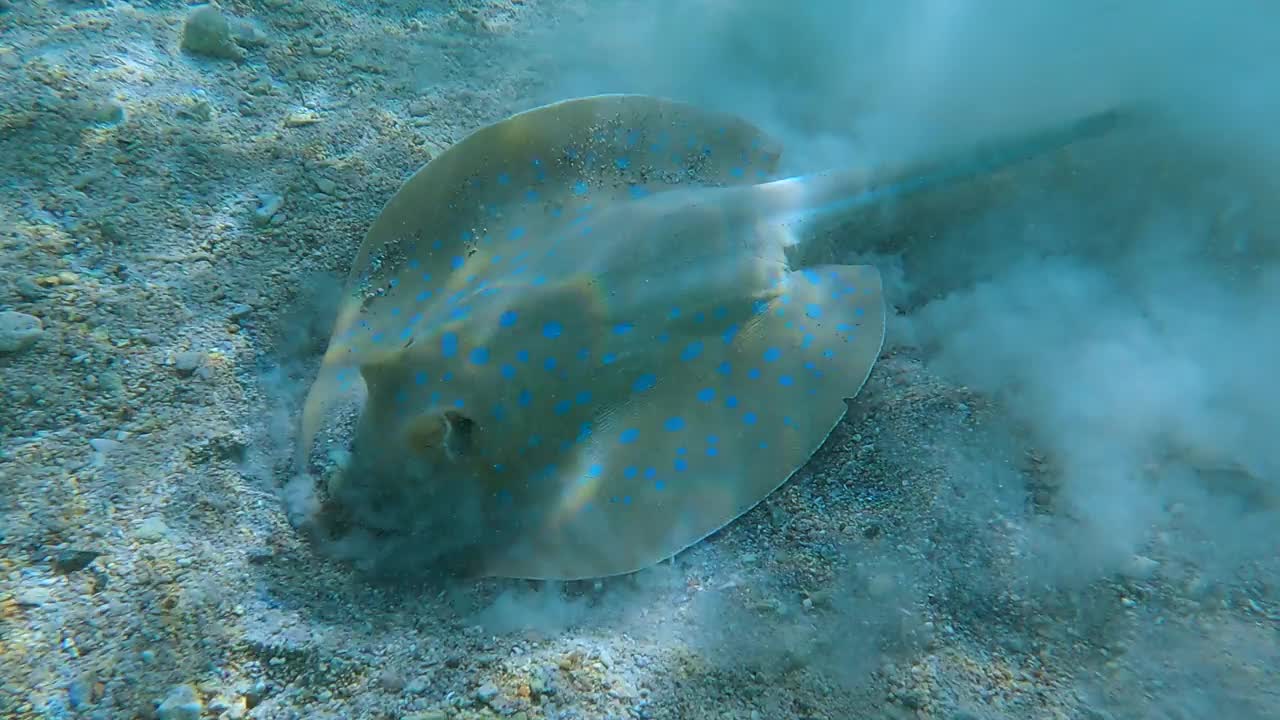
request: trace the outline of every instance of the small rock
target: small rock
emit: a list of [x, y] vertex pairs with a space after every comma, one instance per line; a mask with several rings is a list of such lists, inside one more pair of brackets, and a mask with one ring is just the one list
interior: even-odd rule
[[270, 223], [273, 217], [282, 208], [284, 200], [282, 196], [271, 194], [264, 194], [259, 196], [259, 207], [254, 211], [253, 218], [254, 225], [264, 226]]
[[321, 121], [320, 116], [316, 113], [308, 111], [290, 113], [286, 118], [284, 122], [285, 127], [292, 128], [301, 127], [315, 124]]
[[169, 530], [166, 524], [159, 517], [153, 517], [145, 520], [138, 525], [135, 534], [138, 539], [144, 542], [155, 542], [162, 539], [168, 534]]
[[53, 559], [53, 567], [56, 572], [66, 574], [84, 569], [95, 559], [103, 554], [97, 551], [85, 550], [69, 550], [61, 550]]
[[417, 101], [410, 104], [408, 109], [409, 113], [412, 117], [424, 117], [430, 115], [434, 109], [430, 103], [423, 101]]
[[448, 720], [448, 714], [443, 709], [433, 709], [424, 711], [416, 712], [406, 715], [401, 716], [401, 720]]
[[67, 688], [68, 702], [72, 709], [76, 709], [86, 704], [92, 700], [93, 690], [93, 681], [91, 677], [87, 676], [82, 676], [70, 682]]
[[204, 353], [196, 351], [186, 351], [177, 353], [174, 357], [174, 368], [180, 374], [185, 376], [193, 373], [203, 364], [205, 357]]
[[40, 318], [14, 311], [0, 312], [0, 353], [15, 353], [29, 348], [39, 337], [43, 332], [43, 326]]
[[183, 49], [194, 54], [226, 59], [243, 59], [245, 53], [233, 40], [231, 25], [218, 7], [212, 3], [193, 7], [189, 12], [184, 24], [181, 45]]
[[228, 317], [233, 320], [238, 320], [250, 314], [253, 310], [252, 306], [244, 303], [238, 303], [232, 307], [228, 314]]
[[485, 683], [478, 688], [475, 693], [476, 699], [484, 703], [488, 703], [497, 697], [499, 690], [491, 683]]
[[406, 682], [403, 675], [393, 670], [384, 670], [379, 676], [379, 684], [386, 690], [392, 692], [399, 692], [405, 688]]
[[337, 184], [331, 179], [323, 177], [318, 177], [313, 181], [318, 190], [326, 195], [332, 196], [336, 196], [338, 189]]
[[183, 685], [173, 688], [156, 710], [156, 720], [199, 720], [204, 707], [196, 691], [191, 685]]

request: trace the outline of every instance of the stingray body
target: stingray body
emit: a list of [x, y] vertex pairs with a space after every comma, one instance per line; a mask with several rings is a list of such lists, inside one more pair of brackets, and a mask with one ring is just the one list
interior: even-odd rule
[[872, 266], [798, 265], [807, 243], [828, 222], [894, 195], [992, 169], [1105, 127], [1099, 119], [953, 163], [878, 171], [843, 171], [773, 181], [780, 148], [743, 120], [648, 96], [610, 95], [568, 101], [528, 111], [478, 131], [423, 167], [389, 200], [357, 255], [336, 328], [304, 411], [300, 458], [303, 462], [330, 400], [364, 382], [367, 395], [352, 453], [369, 493], [391, 486], [387, 511], [425, 497], [422, 511], [459, 519], [437, 529], [440, 543], [458, 542], [479, 575], [572, 579], [631, 572], [671, 556], [741, 515], [787, 480], [821, 446], [865, 381], [883, 345], [885, 314], [879, 274]]

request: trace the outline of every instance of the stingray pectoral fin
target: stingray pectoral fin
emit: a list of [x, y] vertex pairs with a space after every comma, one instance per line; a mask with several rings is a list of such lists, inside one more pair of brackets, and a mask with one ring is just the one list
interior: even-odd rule
[[596, 414], [596, 431], [576, 449], [544, 492], [557, 492], [555, 504], [539, 517], [540, 524], [493, 562], [489, 574], [546, 579], [574, 579], [632, 572], [671, 556], [734, 520], [780, 486], [819, 448], [846, 412], [845, 398], [858, 394], [883, 344], [885, 317], [879, 272], [872, 266], [823, 266], [790, 273], [780, 285], [781, 292], [731, 334], [712, 326], [705, 334], [668, 340], [668, 354], [650, 353], [642, 359], [649, 366], [622, 366], [631, 391]]

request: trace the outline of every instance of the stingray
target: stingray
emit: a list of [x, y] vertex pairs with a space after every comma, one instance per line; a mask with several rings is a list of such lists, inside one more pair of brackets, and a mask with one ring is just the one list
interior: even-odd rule
[[[926, 189], [993, 171], [1114, 127], [1117, 113], [1101, 113], [1061, 127], [972, 150], [944, 162], [833, 171], [775, 180], [781, 147], [761, 130], [735, 117], [652, 96], [608, 95], [569, 100], [522, 112], [475, 132], [420, 168], [387, 202], [356, 255], [330, 343], [303, 410], [299, 462], [305, 466], [317, 430], [335, 397], [364, 390], [364, 403], [351, 452], [362, 472], [397, 490], [388, 513], [415, 491], [473, 535], [469, 566], [480, 575], [546, 579], [580, 579], [633, 572], [671, 557], [734, 520], [786, 482], [822, 446], [864, 384], [882, 348], [887, 312], [876, 267], [810, 262], [810, 248], [829, 230], [857, 213]], [[435, 540], [448, 545], [452, 531], [443, 528]]]

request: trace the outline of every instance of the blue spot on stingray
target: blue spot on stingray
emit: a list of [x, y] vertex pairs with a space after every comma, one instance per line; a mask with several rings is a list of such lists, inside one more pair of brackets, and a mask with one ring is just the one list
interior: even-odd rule
[[492, 408], [492, 412], [496, 420], [503, 421], [506, 417], [506, 407], [499, 403]]
[[811, 269], [802, 270], [803, 277], [813, 284], [817, 284], [820, 283], [821, 277], [819, 273]]
[[526, 233], [524, 226], [516, 226], [511, 229], [508, 234], [508, 239], [513, 241], [521, 239]]
[[730, 171], [732, 176], [739, 178], [743, 177], [745, 173], [744, 168], [737, 166], [733, 166]]
[[384, 332], [376, 332], [372, 334], [370, 339], [372, 343], [377, 343], [381, 342], [384, 338]]
[[768, 311], [769, 304], [766, 300], [756, 300], [753, 304], [753, 309], [756, 314], [763, 314]]
[[656, 477], [657, 471], [655, 467], [649, 466], [644, 471], [644, 476], [649, 479], [652, 479]]
[[697, 312], [694, 317], [695, 322], [702, 323], [705, 319], [705, 314], [702, 312]]
[[822, 352], [824, 358], [828, 358], [829, 359], [834, 357], [834, 351], [830, 349], [827, 349]]
[[428, 379], [427, 373], [421, 371], [415, 372], [414, 381], [416, 385], [422, 385], [426, 383]]
[[449, 358], [455, 356], [458, 350], [458, 338], [456, 334], [451, 332], [447, 332], [441, 335], [441, 353], [443, 357]]
[[431, 393], [429, 397], [429, 403], [434, 404], [438, 403], [440, 399], [440, 393], [437, 391]]
[[628, 428], [621, 432], [618, 439], [621, 444], [630, 444], [635, 442], [639, 436], [639, 431], [634, 428]]
[[864, 316], [865, 312], [864, 308], [859, 307], [854, 309], [854, 315], [858, 317]]
[[497, 180], [500, 185], [506, 185], [510, 183], [510, 175], [504, 172], [497, 175]]
[[531, 447], [537, 447], [541, 445], [541, 437], [535, 434], [530, 436], [528, 440], [528, 445]]
[[441, 382], [447, 382], [451, 380], [453, 376], [452, 372], [446, 370], [441, 376]]
[[578, 442], [584, 441], [592, 435], [592, 427], [590, 422], [584, 422], [580, 427], [580, 431], [577, 437]]
[[771, 347], [764, 351], [763, 358], [766, 362], [774, 362], [781, 358], [781, 352], [779, 348]]
[[391, 278], [389, 281], [389, 287], [393, 288], [398, 286], [399, 282], [399, 278]]
[[656, 384], [656, 375], [646, 373], [637, 378], [633, 383], [633, 390], [636, 392], [642, 392], [653, 388]]
[[572, 403], [567, 400], [561, 400], [554, 405], [553, 409], [556, 414], [562, 415], [568, 412], [571, 408]]
[[418, 302], [423, 302], [429, 298], [433, 294], [433, 290], [427, 289], [419, 292], [414, 299]]
[[547, 357], [544, 362], [544, 368], [548, 371], [554, 371], [557, 365], [557, 360], [553, 357]]
[[456, 256], [452, 258], [450, 265], [452, 270], [456, 270], [462, 267], [465, 261], [465, 259], [461, 256]]
[[681, 456], [687, 455], [687, 448], [683, 447], [676, 448], [676, 455]]
[[625, 478], [630, 479], [635, 478], [638, 474], [638, 469], [634, 466], [629, 466], [624, 469], [623, 474]]
[[518, 312], [511, 310], [509, 310], [502, 313], [499, 318], [499, 324], [503, 327], [509, 327], [515, 324], [518, 318]]
[[806, 306], [806, 316], [812, 319], [819, 319], [822, 315], [822, 308], [816, 304], [810, 304]]
[[688, 464], [686, 460], [682, 458], [678, 458], [674, 461], [673, 466], [674, 470], [678, 472], [682, 472], [686, 470], [688, 466]]
[[411, 326], [405, 328], [401, 331], [400, 336], [401, 340], [409, 340], [413, 333], [413, 327]]
[[589, 403], [593, 394], [589, 391], [581, 391], [576, 395], [575, 399], [576, 403], [581, 405]]
[[513, 365], [507, 364], [503, 364], [500, 370], [501, 374], [505, 379], [509, 379], [513, 378], [515, 374], [515, 369]]
[[731, 344], [735, 338], [740, 328], [738, 324], [733, 324], [724, 331], [721, 336], [723, 343], [727, 344]]
[[420, 262], [416, 259], [412, 259], [407, 262], [406, 267], [411, 270], [416, 270], [420, 266]]
[[711, 446], [705, 449], [706, 455], [710, 457], [718, 456], [719, 449], [717, 447]]
[[655, 490], [660, 491], [664, 490], [666, 486], [665, 482], [661, 480], [655, 480], [654, 485]]
[[731, 363], [727, 361], [723, 361], [717, 366], [716, 370], [722, 375], [728, 375], [731, 373], [732, 369]]
[[754, 425], [757, 421], [757, 415], [752, 412], [747, 412], [743, 414], [743, 422], [748, 425]]
[[837, 332], [847, 333], [852, 331], [853, 329], [851, 325], [847, 323], [839, 323], [836, 327]]
[[489, 359], [489, 350], [484, 347], [475, 347], [470, 354], [470, 359], [473, 364], [482, 365], [487, 363]]
[[667, 419], [664, 423], [664, 428], [668, 431], [674, 432], [681, 430], [685, 427], [685, 421], [680, 416], [674, 416]]
[[760, 370], [756, 368], [749, 369], [747, 374], [750, 379], [756, 379], [760, 378], [761, 374]]
[[589, 359], [591, 352], [589, 348], [584, 347], [580, 348], [577, 354], [578, 359], [585, 361]]
[[591, 477], [598, 477], [602, 474], [604, 469], [601, 464], [596, 463], [589, 466], [587, 474]]
[[709, 445], [713, 445], [718, 443], [718, 436], [713, 434], [707, 436], [706, 440]]
[[613, 326], [613, 333], [620, 335], [625, 334], [634, 329], [634, 325], [631, 323], [620, 323]]
[[540, 286], [545, 284], [546, 280], [545, 276], [538, 275], [530, 282], [534, 286]]
[[816, 369], [816, 364], [811, 361], [806, 361], [803, 366], [806, 369], [811, 371]]
[[588, 192], [589, 188], [588, 184], [583, 180], [579, 180], [574, 183], [573, 190], [574, 194], [579, 196], [584, 195]]
[[516, 354], [516, 358], [519, 362], [523, 363], [528, 362], [530, 355], [527, 350], [519, 350]]
[[615, 159], [615, 165], [618, 170], [626, 170], [630, 165], [630, 158], [623, 156]]
[[638, 199], [646, 197], [650, 193], [647, 189], [639, 185], [630, 185], [629, 190], [630, 196], [634, 199]]
[[460, 409], [464, 407], [465, 403], [463, 399], [458, 399], [454, 401], [454, 406]]
[[437, 239], [433, 241], [432, 246], [433, 249], [440, 249], [442, 245], [442, 241], [438, 239]]
[[805, 333], [802, 338], [801, 347], [806, 348], [810, 347], [815, 338], [813, 334], [809, 333]]
[[734, 396], [730, 396], [726, 397], [725, 402], [725, 407], [731, 409], [738, 407], [738, 399]]
[[554, 339], [560, 337], [563, 332], [563, 327], [559, 322], [549, 321], [544, 324], [542, 332], [544, 336], [550, 339]]
[[531, 189], [526, 191], [525, 196], [526, 200], [530, 202], [536, 202], [539, 197], [538, 191]]
[[466, 306], [460, 306], [451, 310], [448, 317], [453, 320], [463, 319], [469, 314], [470, 308]]
[[794, 380], [792, 376], [788, 375], [781, 375], [778, 379], [779, 384], [785, 387], [789, 387], [794, 384]]
[[684, 361], [691, 361], [697, 358], [702, 354], [703, 348], [702, 342], [694, 340], [687, 345], [682, 353], [681, 358]]
[[681, 313], [681, 309], [677, 307], [671, 309], [669, 313], [669, 319], [675, 319], [680, 317]]
[[714, 399], [716, 392], [714, 388], [707, 387], [699, 390], [696, 396], [698, 400], [705, 402], [709, 402]]
[[617, 357], [616, 353], [607, 353], [601, 357], [601, 361], [603, 365], [607, 365], [611, 364], [616, 361]]
[[393, 317], [399, 316], [401, 312], [400, 308], [392, 308], [390, 311], [390, 315]]
[[767, 441], [761, 441], [758, 445], [759, 449], [768, 449], [769, 445], [768, 445]]
[[529, 406], [532, 400], [531, 392], [527, 389], [522, 389], [518, 395], [517, 401], [520, 406], [525, 407]]
[[394, 399], [396, 403], [405, 403], [408, 399], [408, 394], [404, 390], [400, 390], [395, 394]]

